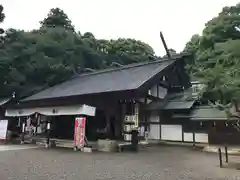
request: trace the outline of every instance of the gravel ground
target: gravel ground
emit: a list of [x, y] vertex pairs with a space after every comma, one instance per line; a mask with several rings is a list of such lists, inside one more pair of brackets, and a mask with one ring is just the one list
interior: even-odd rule
[[[161, 146], [163, 147], [148, 148], [136, 154], [132, 153], [115, 153], [111, 154], [103, 153], [86, 153], [74, 152], [69, 149], [36, 149], [20, 150], [4, 151], [0, 152], [0, 180], [144, 180], [155, 179], [170, 180], [181, 179], [185, 180], [189, 179], [198, 180], [222, 179], [227, 180], [227, 179], [240, 180], [240, 171], [233, 169], [219, 169], [217, 154], [212, 154], [199, 152], [199, 151], [181, 147], [173, 147]], [[235, 158], [231, 157], [230, 160], [236, 160]]]

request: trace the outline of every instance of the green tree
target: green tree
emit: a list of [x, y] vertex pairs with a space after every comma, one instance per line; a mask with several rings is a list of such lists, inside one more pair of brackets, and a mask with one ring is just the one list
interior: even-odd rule
[[[4, 75], [6, 74], [7, 70], [7, 64], [0, 56], [0, 89], [3, 89], [1, 90], [0, 91], [0, 92], [3, 91], [5, 82], [5, 78]], [[3, 37], [1, 36], [4, 32], [4, 31], [1, 27], [0, 29], [0, 54], [4, 53], [4, 51], [2, 49]], [[3, 13], [3, 9], [4, 10], [2, 5], [0, 3], [0, 23], [2, 23], [3, 22], [5, 18], [5, 14]]]
[[44, 19], [41, 23], [41, 28], [39, 29], [26, 32], [21, 30], [9, 29], [6, 32], [3, 37], [4, 39], [0, 51], [0, 96], [8, 96], [15, 92], [19, 95], [27, 95], [61, 82], [86, 71], [86, 68], [95, 69], [102, 69], [111, 66], [113, 62], [117, 62], [121, 64], [129, 64], [135, 62], [139, 62], [151, 60], [155, 58], [153, 49], [148, 45], [140, 41], [132, 39], [105, 40], [96, 38], [91, 32], [87, 32], [82, 35], [80, 32], [75, 32], [71, 22], [63, 11], [57, 8], [51, 10], [47, 18]]
[[99, 69], [102, 68], [102, 64], [101, 57], [87, 45], [79, 35], [71, 31], [66, 31], [62, 28], [48, 28], [39, 31], [23, 32], [25, 31], [8, 30], [5, 37], [4, 48], [0, 54], [0, 59], [1, 59], [8, 64], [8, 68], [5, 78], [6, 82], [4, 86], [5, 92], [3, 95], [14, 91], [23, 94], [28, 94], [32, 92], [38, 91], [43, 88], [59, 83], [83, 72], [85, 68]]
[[237, 6], [225, 7], [222, 10], [218, 15], [218, 16], [207, 22], [201, 36], [197, 35], [194, 35], [191, 39], [186, 45], [184, 50], [193, 53], [195, 58], [196, 63], [201, 62], [205, 62], [211, 60], [215, 57], [216, 51], [215, 53], [216, 44], [225, 42], [232, 39], [232, 40], [236, 40], [240, 39], [240, 34], [236, 29], [236, 27], [240, 27], [240, 4], [235, 5]]
[[217, 105], [220, 109], [224, 109], [229, 116], [229, 109], [235, 102], [240, 100], [240, 55], [239, 51], [240, 43], [240, 33], [236, 27], [240, 27], [240, 4], [235, 5], [237, 6], [224, 7], [218, 16], [207, 22], [205, 27], [201, 36], [195, 34], [190, 41], [186, 44], [185, 51], [193, 53], [193, 63], [188, 62], [192, 73], [195, 77], [199, 78], [206, 86], [203, 93], [203, 98], [212, 103]]
[[[227, 61], [229, 61], [229, 57], [233, 57], [231, 59], [235, 59], [237, 51], [235, 49], [233, 52], [233, 46], [236, 45], [237, 41], [231, 41], [234, 40], [240, 40], [240, 32], [235, 28], [240, 26], [240, 4], [235, 5], [237, 6], [224, 7], [218, 16], [207, 22], [205, 27], [201, 36], [195, 34], [191, 39], [186, 45], [184, 50], [192, 53], [193, 55], [194, 62], [187, 62], [190, 64], [194, 64], [193, 66], [195, 70], [199, 69], [199, 65], [201, 70], [205, 68], [213, 68], [216, 63], [222, 62], [227, 59], [225, 57], [228, 53]], [[221, 45], [221, 50], [219, 49], [219, 45]], [[231, 47], [230, 49], [226, 47]], [[230, 45], [232, 46], [227, 46]]]
[[49, 28], [62, 27], [68, 30], [74, 31], [74, 26], [73, 26], [71, 21], [68, 17], [64, 12], [64, 11], [59, 8], [52, 8], [48, 14], [48, 15], [44, 20], [40, 22], [42, 28]]
[[127, 64], [139, 62], [150, 61], [155, 59], [155, 54], [152, 48], [147, 44], [141, 41], [140, 41], [133, 39], [128, 39], [120, 38], [116, 40], [105, 41], [101, 40], [102, 41], [98, 41], [100, 48], [98, 48], [103, 50], [101, 51], [107, 53], [107, 57], [106, 61], [109, 66], [112, 62], [117, 62], [123, 64]]
[[[0, 3], [0, 23], [2, 23], [5, 18], [5, 14], [3, 12], [3, 7]], [[0, 30], [0, 35], [4, 33], [4, 31], [1, 27]]]
[[208, 22], [207, 23], [205, 28], [203, 31], [203, 36], [201, 42], [201, 46], [203, 49], [208, 48], [214, 48], [215, 43], [219, 43], [224, 42], [231, 38], [232, 39], [240, 39], [240, 35], [238, 31], [234, 28], [240, 26], [240, 3], [235, 6], [228, 7], [224, 7], [217, 17], [214, 18]]

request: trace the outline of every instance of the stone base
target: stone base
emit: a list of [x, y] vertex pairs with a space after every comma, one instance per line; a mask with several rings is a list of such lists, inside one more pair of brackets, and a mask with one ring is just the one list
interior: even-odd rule
[[98, 140], [98, 151], [107, 152], [116, 152], [117, 150], [117, 142], [113, 140]]
[[84, 152], [88, 153], [92, 153], [92, 148], [88, 147], [85, 147], [81, 150]]

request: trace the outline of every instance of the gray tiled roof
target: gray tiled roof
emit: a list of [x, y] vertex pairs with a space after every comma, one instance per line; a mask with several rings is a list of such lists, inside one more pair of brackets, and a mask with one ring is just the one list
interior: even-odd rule
[[155, 101], [151, 103], [146, 106], [146, 110], [178, 110], [191, 109], [193, 106], [196, 100], [180, 101], [174, 101], [168, 100], [167, 98], [164, 100]]
[[159, 101], [153, 102], [147, 105], [146, 110], [181, 110], [193, 108], [192, 107], [195, 101], [196, 100], [194, 100], [190, 101]]
[[174, 57], [173, 56], [172, 60], [165, 59], [148, 63], [142, 63], [131, 65], [125, 66], [120, 68], [110, 69], [95, 72], [84, 74], [72, 79], [62, 83], [49, 88], [31, 96], [22, 100], [25, 101], [43, 99], [73, 96], [91, 94], [106, 92], [122, 91], [127, 90], [132, 90], [137, 89], [141, 86], [151, 78], [159, 73], [178, 59], [184, 55], [178, 55]]
[[213, 107], [202, 107], [194, 109], [192, 113], [191, 114], [191, 118], [189, 119], [194, 120], [227, 120], [228, 118], [225, 112]]
[[191, 101], [180, 102], [170, 101], [162, 108], [165, 110], [179, 110], [188, 109], [192, 108], [192, 107], [195, 102], [195, 100], [191, 100]]
[[181, 92], [175, 93], [168, 93], [164, 100], [154, 101], [146, 106], [146, 110], [180, 110], [191, 109], [196, 101], [197, 99], [197, 97], [193, 96], [192, 95], [190, 99], [189, 97], [192, 93], [191, 87]]
[[222, 121], [231, 120], [237, 120], [234, 117], [229, 119], [227, 116], [226, 112], [210, 106], [197, 106], [196, 108], [192, 110], [190, 114], [175, 114], [174, 113], [173, 118], [189, 118], [190, 120], [197, 121], [219, 121], [224, 120]]

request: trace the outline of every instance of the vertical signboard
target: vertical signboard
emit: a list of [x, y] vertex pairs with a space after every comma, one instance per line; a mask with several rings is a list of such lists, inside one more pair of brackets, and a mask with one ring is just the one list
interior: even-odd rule
[[139, 104], [137, 103], [135, 104], [134, 115], [134, 124], [137, 129], [139, 125], [138, 121], [139, 113]]
[[5, 140], [6, 139], [7, 131], [8, 124], [8, 120], [0, 120], [0, 140]]
[[80, 140], [79, 146], [80, 148], [84, 147], [85, 143], [85, 133], [86, 119], [85, 117], [81, 117], [80, 120], [80, 137], [79, 142]]
[[74, 146], [78, 148], [83, 148], [85, 144], [85, 134], [86, 118], [84, 117], [78, 117], [76, 118], [75, 119], [75, 123], [74, 138]]

